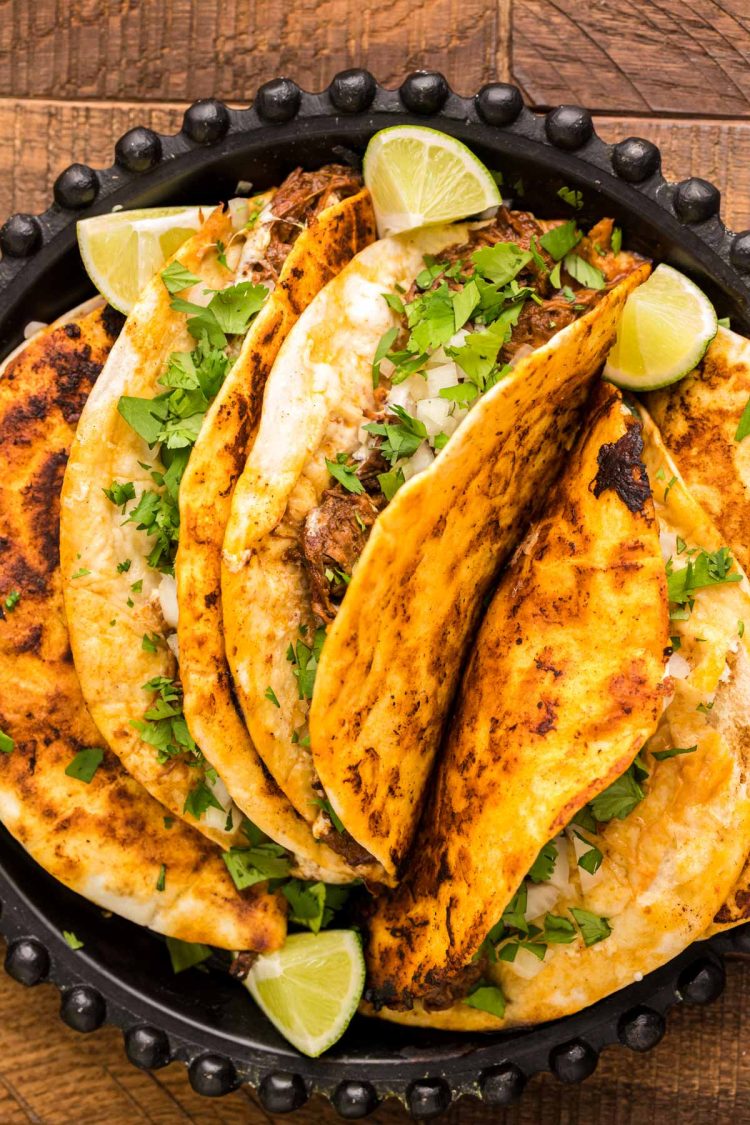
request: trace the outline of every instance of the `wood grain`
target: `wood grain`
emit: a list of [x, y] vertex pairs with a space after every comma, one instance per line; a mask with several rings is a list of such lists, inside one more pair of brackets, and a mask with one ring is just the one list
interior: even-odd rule
[[719, 116], [747, 115], [750, 108], [750, 6], [743, 0], [597, 0], [582, 5], [578, 0], [514, 0], [512, 20], [512, 73], [531, 103], [550, 106], [563, 102], [581, 103], [596, 111], [616, 113], [626, 111]]
[[[51, 203], [51, 186], [57, 174], [75, 158], [99, 167], [111, 164], [115, 139], [134, 124], [144, 124], [164, 132], [175, 132], [180, 126], [185, 105], [162, 103], [59, 102], [46, 100], [0, 99], [0, 134], [6, 141], [0, 148], [0, 218], [17, 210], [41, 211]], [[716, 121], [693, 121], [681, 119], [654, 119], [636, 117], [604, 117], [597, 119], [597, 130], [610, 142], [631, 135], [645, 136], [662, 147], [665, 175], [676, 179], [698, 173], [721, 186], [724, 196], [722, 211], [725, 220], [739, 230], [750, 225], [750, 120]]]
[[[639, 1057], [618, 1046], [605, 1052], [594, 1075], [581, 1086], [565, 1087], [548, 1075], [537, 1075], [529, 1084], [521, 1104], [505, 1112], [493, 1111], [471, 1098], [454, 1105], [442, 1120], [451, 1125], [556, 1125], [578, 1122], [612, 1125], [645, 1125], [650, 1122], [667, 1122], [671, 1125], [709, 1125], [750, 1121], [750, 1056], [743, 1046], [750, 1035], [750, 964], [729, 964], [727, 989], [721, 1001], [707, 1008], [678, 1008], [670, 1017], [667, 1037], [653, 1052]], [[190, 1087], [183, 1065], [177, 1063], [155, 1073], [137, 1071], [124, 1057], [120, 1033], [110, 1027], [85, 1037], [66, 1028], [57, 1017], [58, 993], [49, 985], [29, 991], [3, 975], [0, 979], [0, 1122], [4, 1125], [131, 1125], [135, 1122], [196, 1123], [203, 1125], [261, 1125], [275, 1120], [261, 1109], [255, 1095], [245, 1088], [217, 1101], [200, 1098]], [[332, 1125], [340, 1120], [325, 1099], [315, 1097], [293, 1118], [302, 1125]], [[409, 1118], [397, 1102], [387, 1102], [370, 1119], [376, 1125], [402, 1125]]]
[[209, 95], [246, 102], [260, 83], [279, 73], [290, 74], [306, 88], [318, 89], [326, 85], [338, 70], [365, 64], [386, 84], [397, 84], [409, 70], [438, 64], [461, 92], [508, 69], [500, 45], [509, 39], [500, 33], [506, 0], [414, 0], [383, 3], [378, 0], [150, 0], [0, 0], [0, 96], [69, 98], [172, 99], [188, 101]]

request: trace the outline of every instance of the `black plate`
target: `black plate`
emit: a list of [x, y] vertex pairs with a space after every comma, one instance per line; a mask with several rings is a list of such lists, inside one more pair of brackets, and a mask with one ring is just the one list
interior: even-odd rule
[[[735, 236], [721, 224], [718, 189], [698, 178], [671, 185], [661, 175], [658, 148], [631, 137], [611, 147], [596, 136], [587, 110], [563, 106], [542, 117], [524, 108], [516, 88], [494, 83], [469, 100], [453, 94], [440, 74], [410, 75], [398, 91], [383, 90], [366, 71], [348, 71], [336, 77], [326, 92], [309, 95], [284, 78], [259, 89], [252, 109], [232, 110], [210, 99], [188, 108], [181, 133], [162, 137], [145, 128], [134, 128], [116, 143], [116, 164], [103, 172], [74, 164], [55, 181], [55, 204], [41, 216], [13, 215], [0, 231], [0, 355], [9, 352], [30, 320], [50, 321], [92, 292], [76, 251], [75, 219], [113, 209], [180, 202], [211, 203], [231, 197], [240, 179], [262, 188], [276, 183], [298, 163], [312, 168], [328, 160], [356, 159], [375, 130], [397, 123], [429, 124], [463, 139], [493, 169], [501, 170], [518, 203], [542, 215], [574, 214], [584, 223], [609, 214], [623, 225], [627, 244], [692, 274], [739, 330], [750, 331], [750, 231]], [[299, 1107], [314, 1090], [325, 1093], [344, 1117], [363, 1117], [389, 1094], [401, 1098], [416, 1117], [433, 1116], [461, 1095], [474, 1094], [499, 1107], [518, 1098], [529, 1075], [549, 1067], [563, 1082], [579, 1082], [594, 1071], [601, 1048], [618, 1040], [634, 1050], [647, 1050], [664, 1035], [664, 1013], [679, 999], [702, 1004], [717, 997], [724, 984], [723, 953], [750, 949], [750, 925], [693, 947], [662, 969], [577, 1015], [530, 1030], [483, 1036], [400, 1029], [382, 1022], [356, 1018], [340, 1043], [321, 1060], [307, 1060], [286, 1044], [254, 1006], [243, 989], [221, 972], [194, 969], [174, 977], [162, 939], [132, 924], [103, 913], [53, 880], [0, 830], [0, 930], [9, 941], [6, 970], [28, 986], [49, 979], [61, 989], [61, 1017], [77, 1031], [93, 1031], [107, 1020], [123, 1028], [127, 1055], [137, 1066], [158, 1067], [182, 1058], [197, 1092], [217, 1096], [246, 1081], [257, 1087], [265, 1109], [275, 1114]], [[583, 206], [575, 212], [557, 196], [562, 186], [582, 191]], [[60, 934], [71, 929], [85, 942], [84, 949], [73, 953]]]

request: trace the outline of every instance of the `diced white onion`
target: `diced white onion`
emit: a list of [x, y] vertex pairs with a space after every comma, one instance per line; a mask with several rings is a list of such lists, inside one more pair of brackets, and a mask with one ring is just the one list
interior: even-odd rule
[[525, 913], [526, 920], [533, 920], [553, 909], [560, 898], [560, 890], [549, 883], [535, 884], [527, 883], [527, 905]]
[[564, 834], [560, 834], [553, 842], [557, 851], [557, 855], [552, 876], [548, 881], [551, 885], [556, 887], [563, 891], [568, 890], [570, 877], [567, 839]]
[[179, 662], [179, 652], [178, 633], [172, 633], [167, 636], [166, 641], [176, 660]]
[[164, 574], [157, 589], [157, 595], [165, 622], [171, 629], [176, 629], [178, 624], [178, 605], [176, 583], [174, 576]]
[[410, 380], [407, 380], [402, 383], [394, 385], [389, 392], [388, 400], [388, 404], [399, 406], [406, 410], [407, 412], [412, 413], [414, 408], [414, 402], [411, 393]]
[[690, 674], [691, 670], [690, 664], [680, 652], [674, 652], [670, 657], [666, 667], [665, 675], [671, 676], [677, 679], [685, 679]]
[[235, 197], [228, 201], [228, 210], [233, 229], [238, 231], [245, 227], [249, 219], [249, 202], [247, 198], [239, 198]]
[[728, 682], [731, 677], [732, 670], [729, 664], [725, 662], [724, 668], [719, 678], [720, 682], [724, 683]]
[[521, 946], [517, 951], [514, 961], [507, 963], [507, 968], [523, 979], [528, 980], [532, 979], [541, 971], [544, 966], [544, 962], [528, 951]]
[[236, 185], [235, 191], [240, 195], [248, 195], [252, 192], [253, 186], [252, 181], [243, 180], [239, 180]]
[[425, 439], [410, 458], [404, 462], [402, 468], [405, 480], [407, 480], [428, 468], [434, 460], [435, 456], [434, 452], [427, 441]]
[[47, 322], [43, 322], [39, 320], [32, 320], [25, 326], [23, 334], [25, 340], [29, 339], [47, 326]]
[[456, 385], [459, 381], [459, 373], [456, 364], [448, 362], [438, 367], [428, 369], [426, 383], [427, 392], [429, 397], [438, 397], [440, 390]]
[[510, 367], [514, 367], [521, 360], [534, 351], [534, 348], [528, 344], [522, 344], [515, 352], [509, 362]]
[[430, 397], [424, 399], [416, 405], [416, 418], [423, 423], [429, 436], [433, 437], [444, 431], [445, 424], [450, 419], [451, 403], [447, 400], [439, 397], [435, 398]]
[[661, 530], [659, 535], [661, 550], [664, 561], [666, 562], [676, 554], [676, 533], [666, 530]]
[[[593, 875], [588, 872], [579, 866], [577, 867], [582, 892], [585, 894], [600, 881], [603, 865], [600, 865], [599, 870]], [[580, 839], [575, 831], [570, 830], [570, 835], [573, 845], [577, 862], [581, 856], [590, 851], [594, 845], [585, 840]]]

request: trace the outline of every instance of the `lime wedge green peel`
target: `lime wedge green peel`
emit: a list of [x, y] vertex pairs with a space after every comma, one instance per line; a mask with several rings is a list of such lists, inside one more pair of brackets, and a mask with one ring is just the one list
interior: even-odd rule
[[717, 317], [712, 304], [698, 286], [680, 272], [665, 264], [660, 264], [649, 278], [628, 296], [618, 327], [616, 343], [609, 354], [604, 371], [604, 378], [622, 388], [637, 391], [650, 391], [675, 383], [693, 370], [701, 360], [718, 329]]
[[355, 1013], [364, 988], [365, 966], [359, 936], [352, 930], [331, 930], [317, 934], [307, 933], [290, 935], [280, 951], [258, 957], [244, 982], [259, 1007], [284, 1037], [301, 1052], [311, 1057], [318, 1057], [341, 1037]]
[[126, 314], [130, 312], [143, 288], [177, 250], [201, 225], [213, 208], [191, 207], [165, 207], [114, 212], [78, 221], [77, 234], [80, 254], [89, 277], [98, 290], [113, 307]]
[[491, 207], [499, 206], [501, 198], [497, 185], [489, 171], [465, 145], [449, 135], [422, 126], [395, 126], [376, 133], [369, 142], [364, 159], [364, 180], [372, 196], [380, 237], [441, 223], [449, 222], [479, 214]]

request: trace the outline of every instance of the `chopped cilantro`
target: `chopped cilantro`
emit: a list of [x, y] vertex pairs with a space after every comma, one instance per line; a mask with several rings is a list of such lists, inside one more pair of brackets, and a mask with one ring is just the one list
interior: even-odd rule
[[527, 902], [527, 890], [524, 882], [513, 897], [504, 911], [501, 919], [504, 926], [510, 929], [515, 929], [526, 935], [529, 931], [529, 925], [525, 917], [525, 913]]
[[62, 931], [62, 935], [65, 941], [70, 948], [72, 950], [76, 951], [84, 948], [84, 943], [78, 938], [74, 932], [70, 931]]
[[570, 912], [573, 916], [579, 928], [585, 944], [587, 947], [595, 944], [607, 938], [611, 933], [611, 928], [606, 918], [598, 916], [591, 912], [582, 908], [571, 907]]
[[572, 189], [566, 186], [562, 186], [557, 192], [559, 198], [573, 207], [578, 210], [582, 208], [583, 204], [583, 196], [581, 191], [577, 189]]
[[702, 551], [689, 561], [684, 569], [674, 570], [671, 566], [667, 566], [667, 583], [669, 600], [678, 605], [684, 605], [691, 601], [698, 590], [717, 585], [742, 581], [742, 575], [738, 573], [731, 573], [734, 561], [728, 547], [723, 547], [713, 552]]
[[487, 1012], [499, 1018], [503, 1018], [505, 1011], [505, 997], [500, 987], [480, 982], [472, 990], [464, 999], [464, 1004], [479, 1010]]
[[320, 882], [308, 882], [292, 878], [285, 882], [280, 888], [290, 907], [289, 916], [290, 921], [303, 926], [316, 933], [330, 924], [336, 913], [345, 905], [351, 890], [351, 885], [344, 886], [330, 885]]
[[605, 279], [602, 271], [589, 263], [578, 255], [570, 252], [564, 259], [564, 265], [569, 274], [577, 280], [582, 286], [595, 290], [602, 290], [605, 286]]
[[9, 612], [13, 612], [15, 609], [21, 598], [20, 590], [12, 589], [4, 600], [4, 608]]
[[652, 753], [655, 760], [660, 761], [666, 760], [678, 756], [694, 753], [698, 749], [697, 744], [692, 746], [683, 748], [673, 748], [663, 751], [656, 751]]
[[207, 960], [211, 955], [211, 948], [201, 943], [190, 943], [175, 938], [167, 937], [166, 942], [170, 957], [173, 971], [176, 974], [195, 966]]
[[566, 918], [549, 913], [545, 915], [544, 923], [543, 940], [545, 944], [569, 944], [575, 940], [576, 934], [575, 928], [571, 922]]
[[515, 243], [505, 242], [499, 242], [493, 245], [480, 248], [471, 255], [471, 260], [479, 274], [496, 284], [505, 285], [513, 279], [532, 258], [532, 253], [524, 250]]
[[378, 343], [372, 363], [372, 382], [373, 388], [377, 388], [380, 380], [380, 366], [382, 361], [387, 355], [399, 332], [398, 327], [392, 327], [383, 334]]
[[750, 398], [743, 411], [735, 435], [735, 441], [740, 442], [750, 434]]
[[148, 566], [169, 573], [173, 567], [173, 560], [179, 535], [179, 509], [177, 500], [169, 491], [157, 492], [148, 490], [142, 493], [137, 506], [130, 512], [127, 521], [135, 523], [137, 529], [145, 532], [148, 537], [156, 540], [147, 558]]
[[436, 451], [442, 450], [449, 441], [449, 435], [442, 432], [433, 437], [433, 444]]
[[345, 830], [343, 823], [333, 808], [330, 801], [326, 796], [322, 798], [316, 798], [313, 803], [325, 811], [332, 823], [334, 828], [339, 834], [343, 834]]
[[368, 423], [363, 427], [367, 432], [386, 438], [379, 446], [380, 453], [393, 465], [398, 459], [411, 457], [428, 434], [423, 423], [410, 415], [403, 407], [391, 403], [389, 409], [395, 417], [383, 423]]
[[165, 864], [161, 863], [156, 883], [156, 890], [162, 893], [165, 889], [166, 881], [166, 873], [167, 869]]
[[717, 319], [718, 326], [724, 328], [729, 329], [731, 325], [730, 322], [730, 317], [726, 316]]
[[269, 685], [266, 689], [264, 693], [264, 697], [268, 700], [275, 706], [280, 709], [280, 703], [272, 687]]
[[131, 584], [130, 588], [132, 592], [138, 593], [142, 592], [143, 583], [143, 579], [139, 579]]
[[229, 269], [226, 257], [226, 247], [222, 240], [217, 240], [216, 246], [217, 252], [217, 259], [222, 266], [226, 269]]
[[7, 754], [12, 753], [15, 747], [15, 740], [0, 729], [0, 752]]
[[581, 833], [577, 832], [575, 834], [578, 839], [588, 846], [590, 850], [581, 854], [577, 861], [577, 865], [591, 875], [594, 875], [598, 870], [603, 860], [603, 853], [585, 837]]
[[341, 484], [349, 492], [355, 494], [362, 494], [364, 491], [363, 485], [357, 476], [355, 471], [348, 463], [349, 455], [345, 453], [338, 453], [334, 462], [326, 458], [326, 465], [331, 476]]
[[557, 849], [553, 843], [549, 842], [542, 848], [528, 873], [527, 877], [534, 883], [540, 883], [547, 882], [553, 875], [558, 855]]
[[162, 638], [156, 633], [152, 634], [144, 634], [142, 638], [142, 649], [152, 654], [156, 653]]
[[399, 316], [404, 315], [405, 311], [403, 302], [397, 293], [383, 293], [382, 295], [388, 307]]
[[165, 829], [169, 829], [173, 826], [174, 822], [174, 818], [170, 816], [163, 817], [163, 822]]
[[170, 294], [174, 294], [186, 288], [200, 283], [201, 279], [185, 267], [180, 262], [175, 261], [170, 264], [161, 274], [162, 281]]
[[89, 569], [82, 567], [71, 575], [71, 579], [76, 579], [88, 575], [92, 572]]
[[208, 808], [215, 808], [223, 812], [223, 807], [211, 789], [205, 782], [200, 781], [187, 793], [183, 808], [183, 812], [193, 816], [196, 820], [200, 820]]
[[547, 251], [557, 263], [564, 258], [577, 244], [581, 238], [581, 234], [577, 227], [575, 220], [571, 220], [553, 228], [540, 237], [540, 245]]
[[135, 499], [135, 487], [133, 482], [120, 483], [114, 480], [109, 488], [102, 489], [105, 495], [115, 506], [124, 507], [129, 500]]
[[745, 624], [743, 620], [739, 620], [737, 624], [737, 632], [739, 637], [742, 638], [745, 632]]
[[597, 826], [596, 820], [589, 806], [585, 805], [570, 821], [570, 825], [575, 825], [593, 834], [596, 834]]
[[401, 467], [379, 474], [377, 478], [382, 492], [388, 502], [392, 500], [398, 490], [405, 482], [405, 478]]
[[128, 558], [118, 563], [116, 568], [118, 573], [122, 574], [127, 572], [130, 570], [132, 563], [132, 559]]
[[481, 301], [480, 291], [475, 280], [470, 280], [461, 288], [451, 293], [454, 317], [454, 330], [459, 331], [470, 320], [475, 310]]
[[477, 398], [480, 392], [477, 386], [472, 381], [467, 381], [448, 387], [440, 388], [439, 393], [440, 397], [463, 405], [467, 405]]
[[312, 647], [299, 639], [294, 646], [290, 644], [287, 656], [293, 667], [292, 671], [297, 681], [299, 699], [312, 699], [319, 660], [325, 638], [325, 628], [318, 628], [315, 632]]
[[625, 819], [644, 798], [645, 794], [636, 776], [636, 770], [634, 764], [602, 792], [592, 799], [589, 804], [594, 818], [599, 822], [607, 822], [613, 819]]
[[150, 708], [145, 712], [143, 720], [130, 720], [130, 725], [140, 732], [142, 740], [156, 748], [158, 761], [162, 764], [172, 757], [185, 752], [191, 753], [198, 759], [200, 753], [188, 729], [182, 707], [182, 691], [178, 682], [169, 678], [157, 676], [143, 684], [143, 691], [155, 693]]
[[555, 289], [560, 289], [562, 284], [561, 275], [562, 263], [558, 261], [550, 273], [550, 284]]
[[77, 753], [64, 771], [66, 775], [89, 784], [104, 759], [104, 751], [100, 748], [84, 748]]
[[290, 871], [290, 860], [284, 848], [269, 840], [247, 848], [232, 848], [227, 852], [222, 852], [222, 857], [237, 889], [241, 890], [267, 880], [287, 877]]
[[620, 252], [622, 247], [622, 229], [616, 226], [613, 228], [610, 245], [612, 253], [617, 256]]

